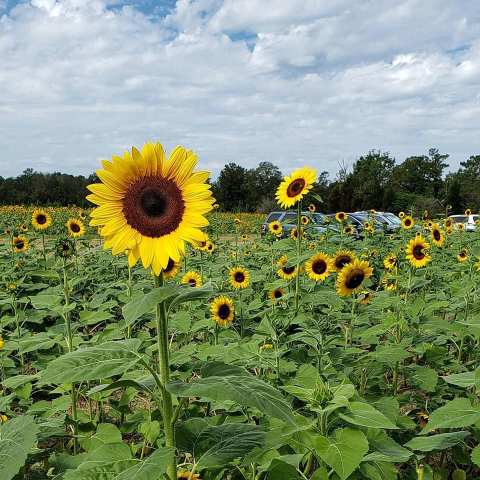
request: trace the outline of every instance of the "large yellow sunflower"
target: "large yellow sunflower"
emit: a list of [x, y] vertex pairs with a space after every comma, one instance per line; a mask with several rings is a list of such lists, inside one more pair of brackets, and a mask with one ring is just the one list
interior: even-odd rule
[[209, 186], [206, 182], [209, 176], [208, 172], [193, 172], [198, 157], [191, 151], [177, 145], [167, 161], [161, 143], [147, 143], [142, 147], [141, 152], [134, 147], [122, 157], [113, 156], [111, 161], [103, 161], [103, 169], [98, 170], [97, 174], [102, 183], [87, 186], [92, 193], [86, 199], [99, 206], [92, 211], [90, 225], [94, 227], [101, 226], [101, 234], [105, 239], [105, 248], [111, 248], [114, 256], [128, 249], [136, 260], [141, 259], [143, 266], [149, 268], [157, 275], [167, 266], [169, 258], [177, 262], [185, 252], [185, 241], [192, 244], [204, 240], [205, 236], [201, 229], [209, 224], [204, 215], [210, 211], [214, 202]]
[[168, 279], [173, 278], [177, 275], [180, 268], [180, 262], [176, 262], [170, 258], [169, 259], [167, 265], [165, 269], [163, 269], [163, 275], [165, 279]]
[[281, 278], [285, 280], [290, 280], [296, 277], [298, 271], [296, 266], [286, 266], [288, 260], [287, 256], [284, 255], [279, 259], [277, 263], [280, 267], [277, 271], [277, 275]]
[[196, 288], [200, 288], [202, 285], [202, 280], [201, 276], [198, 272], [192, 271], [188, 271], [190, 272], [185, 273], [181, 279], [181, 283]]
[[414, 268], [420, 268], [426, 265], [430, 262], [431, 258], [428, 252], [430, 246], [428, 242], [424, 239], [422, 235], [416, 235], [415, 238], [411, 239], [408, 244], [406, 248], [406, 257]]
[[347, 250], [340, 250], [335, 253], [335, 255], [333, 259], [333, 264], [336, 271], [339, 272], [346, 265], [354, 261], [356, 257], [355, 258], [355, 254], [351, 251]]
[[411, 229], [414, 225], [414, 220], [412, 216], [410, 215], [404, 215], [402, 219], [402, 227], [405, 229]]
[[282, 234], [283, 230], [282, 224], [278, 221], [273, 221], [269, 223], [268, 228], [270, 233], [276, 236], [280, 236]]
[[231, 286], [235, 289], [244, 289], [248, 287], [250, 279], [250, 273], [246, 269], [237, 266], [230, 269], [229, 272], [229, 282]]
[[232, 322], [234, 318], [234, 306], [233, 301], [231, 298], [222, 295], [215, 298], [212, 302], [210, 307], [211, 317], [218, 325], [223, 326], [229, 326]]
[[52, 218], [50, 214], [46, 210], [42, 209], [35, 209], [32, 215], [32, 219], [31, 223], [34, 228], [39, 231], [43, 231], [47, 229], [52, 223]]
[[305, 270], [309, 278], [316, 282], [323, 281], [328, 277], [333, 270], [333, 266], [332, 261], [329, 256], [322, 252], [319, 252], [311, 257], [305, 264]]
[[439, 247], [443, 246], [443, 245], [445, 241], [445, 236], [437, 223], [434, 223], [431, 228], [431, 236], [433, 244]]
[[367, 261], [362, 261], [355, 258], [351, 263], [347, 264], [340, 272], [337, 277], [336, 286], [337, 293], [341, 296], [348, 296], [353, 294], [362, 289], [363, 282], [373, 274], [373, 270], [369, 265]]
[[66, 223], [66, 225], [68, 233], [71, 237], [78, 238], [84, 235], [85, 231], [85, 228], [83, 222], [77, 219], [71, 218]]
[[309, 192], [316, 180], [317, 176], [315, 169], [308, 167], [304, 167], [294, 171], [290, 176], [285, 176], [283, 180], [280, 184], [276, 192], [276, 198], [279, 205], [283, 208], [288, 208], [294, 205], [304, 197]]
[[22, 253], [28, 250], [29, 246], [29, 242], [27, 238], [23, 236], [14, 236], [12, 240], [12, 245], [15, 253]]

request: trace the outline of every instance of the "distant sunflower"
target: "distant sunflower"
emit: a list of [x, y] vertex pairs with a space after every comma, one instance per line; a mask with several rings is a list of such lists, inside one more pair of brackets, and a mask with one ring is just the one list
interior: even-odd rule
[[453, 222], [451, 218], [446, 218], [444, 222], [445, 228], [451, 228]]
[[355, 254], [351, 251], [347, 250], [341, 250], [336, 252], [334, 257], [333, 260], [333, 264], [336, 271], [338, 272], [343, 269], [344, 266], [354, 261], [356, 257], [355, 258]]
[[475, 268], [477, 272], [480, 271], [480, 257], [478, 257], [477, 256], [476, 261], [474, 265], [474, 269]]
[[29, 242], [27, 238], [23, 236], [14, 236], [12, 240], [12, 245], [15, 253], [22, 253], [28, 250], [29, 246]]
[[85, 228], [83, 222], [80, 220], [74, 218], [70, 218], [66, 223], [67, 230], [69, 235], [74, 238], [78, 238], [83, 236], [85, 232]]
[[81, 220], [85, 220], [86, 218], [86, 213], [84, 211], [80, 211], [79, 216], [79, 217]]
[[250, 279], [250, 275], [249, 271], [241, 267], [237, 267], [230, 268], [229, 273], [229, 282], [231, 286], [235, 289], [244, 289], [248, 287]]
[[290, 280], [296, 277], [298, 271], [296, 266], [286, 266], [287, 262], [288, 262], [288, 258], [284, 255], [279, 259], [277, 263], [280, 267], [277, 271], [277, 275], [281, 278], [285, 280]]
[[273, 221], [269, 223], [268, 228], [270, 233], [276, 236], [280, 236], [282, 234], [283, 230], [282, 224], [278, 221]]
[[322, 252], [320, 252], [312, 256], [305, 264], [305, 270], [308, 277], [316, 282], [323, 281], [328, 277], [333, 270], [333, 266], [332, 261], [329, 256]]
[[304, 215], [301, 216], [301, 221], [302, 225], [308, 225], [310, 221], [308, 217]]
[[307, 244], [307, 248], [310, 250], [315, 250], [317, 246], [315, 242], [310, 242]]
[[472, 214], [471, 208], [470, 210], [469, 208], [465, 210], [464, 214], [467, 215], [467, 216]]
[[177, 275], [180, 268], [180, 262], [175, 262], [173, 259], [169, 258], [167, 265], [165, 269], [163, 269], [163, 277], [166, 279], [174, 278]]
[[428, 242], [424, 239], [422, 235], [420, 235], [410, 240], [406, 248], [406, 257], [407, 259], [413, 267], [418, 268], [424, 267], [426, 265], [431, 261], [431, 257], [428, 252], [430, 246]]
[[20, 229], [23, 233], [28, 232], [28, 226], [24, 224], [23, 223], [20, 227]]
[[195, 271], [190, 271], [186, 273], [185, 273], [181, 279], [181, 283], [196, 288], [200, 288], [202, 285], [202, 279], [199, 273]]
[[457, 256], [458, 261], [462, 263], [468, 260], [468, 251], [464, 248], [462, 249], [461, 249]]
[[426, 223], [427, 228], [430, 229], [433, 227], [434, 223], [432, 220], [428, 220]]
[[338, 275], [336, 285], [337, 293], [341, 296], [349, 296], [357, 292], [362, 288], [364, 280], [368, 279], [373, 273], [373, 269], [369, 266], [368, 262], [355, 259], [343, 268]]
[[402, 211], [400, 211], [398, 215], [400, 217], [398, 218], [403, 218], [405, 215], [406, 214]]
[[212, 302], [210, 308], [211, 316], [214, 321], [219, 325], [224, 327], [229, 326], [232, 322], [234, 318], [234, 306], [233, 301], [231, 298], [222, 295], [215, 298]]
[[316, 208], [314, 204], [312, 202], [310, 205], [309, 203], [308, 209], [311, 213], [312, 211], [312, 213], [316, 211]]
[[47, 229], [52, 223], [52, 218], [50, 214], [46, 210], [42, 209], [35, 209], [32, 215], [32, 225], [35, 229], [39, 231], [43, 231]]
[[193, 172], [198, 159], [195, 153], [179, 146], [173, 150], [168, 161], [160, 143], [146, 143], [139, 152], [135, 147], [124, 153], [123, 157], [114, 156], [111, 161], [103, 160], [103, 168], [96, 172], [102, 183], [89, 185], [88, 189], [93, 193], [86, 198], [99, 207], [92, 210], [90, 225], [94, 227], [102, 226], [101, 234], [105, 239], [105, 248], [112, 249], [112, 254], [117, 255], [128, 249], [137, 261], [141, 259], [144, 268], [151, 268], [156, 276], [167, 266], [169, 258], [177, 262], [185, 252], [185, 244], [204, 240], [205, 236], [201, 229], [209, 224], [205, 216], [211, 209], [214, 202], [210, 187], [206, 182], [209, 176], [208, 172]]
[[278, 188], [276, 192], [276, 198], [279, 205], [283, 208], [288, 208], [294, 205], [302, 199], [310, 190], [315, 182], [317, 177], [316, 170], [309, 167], [304, 167], [294, 171], [290, 176], [285, 176]]
[[465, 227], [466, 226], [462, 223], [457, 223], [456, 226], [457, 230], [460, 231], [464, 231]]
[[5, 235], [10, 236], [12, 235], [12, 231], [9, 229], [5, 229], [4, 231]]
[[276, 301], [283, 297], [285, 294], [285, 290], [282, 288], [275, 288], [269, 292], [269, 298], [274, 301]]
[[[297, 240], [298, 235], [298, 231], [297, 227], [293, 227], [290, 232], [290, 236], [293, 240]], [[305, 232], [303, 228], [300, 229], [301, 238], [305, 238]]]
[[353, 235], [354, 233], [354, 229], [351, 225], [347, 225], [344, 229], [345, 230], [343, 230], [346, 235]]
[[190, 471], [182, 470], [181, 470], [177, 472], [177, 480], [183, 479], [186, 480], [200, 480], [200, 475], [196, 473], [192, 475]]
[[57, 241], [55, 245], [55, 249], [56, 255], [64, 259], [70, 258], [75, 252], [75, 246], [74, 241], [68, 238], [62, 238]]
[[384, 276], [381, 280], [381, 284], [384, 289], [385, 290], [389, 291], [396, 290], [396, 283], [394, 279], [387, 277], [389, 276]]
[[370, 303], [374, 295], [373, 292], [372, 292], [365, 290], [366, 291], [361, 291], [358, 300], [360, 304], [366, 305]]
[[248, 240], [248, 235], [246, 234], [242, 234], [241, 237], [242, 240], [244, 241]]
[[405, 215], [402, 219], [402, 227], [405, 229], [411, 229], [414, 225], [414, 221], [413, 217], [409, 215]]
[[445, 237], [443, 233], [438, 224], [434, 223], [431, 229], [431, 236], [433, 244], [437, 246], [438, 247], [442, 247], [445, 241]]
[[340, 211], [335, 214], [335, 218], [337, 221], [338, 222], [343, 222], [348, 219], [348, 214], [342, 211]]
[[398, 266], [398, 260], [397, 256], [393, 253], [389, 253], [385, 258], [383, 262], [385, 269], [389, 270], [393, 270], [394, 268]]
[[215, 247], [214, 243], [209, 240], [206, 243], [205, 247], [205, 251], [210, 252], [208, 253], [213, 253], [214, 249], [215, 251]]

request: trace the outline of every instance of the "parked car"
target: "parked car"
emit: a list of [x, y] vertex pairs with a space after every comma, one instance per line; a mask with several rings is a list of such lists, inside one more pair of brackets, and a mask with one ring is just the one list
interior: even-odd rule
[[349, 213], [349, 215], [358, 219], [362, 221], [362, 225], [365, 222], [374, 219], [374, 228], [378, 231], [384, 231], [388, 233], [393, 232], [397, 230], [401, 227], [401, 219], [392, 213], [388, 212], [377, 212], [373, 213], [365, 211], [356, 211], [358, 212]]
[[449, 216], [449, 217], [455, 225], [460, 223], [464, 224], [464, 227], [465, 231], [475, 231], [476, 229], [476, 221], [480, 219], [480, 215], [474, 214], [470, 214], [472, 215], [453, 215]]
[[[268, 231], [268, 225], [273, 221], [278, 221], [282, 224], [283, 230], [283, 237], [288, 236], [290, 231], [297, 226], [297, 211], [273, 211], [267, 215], [261, 227], [261, 235], [264, 236]], [[310, 231], [320, 234], [326, 231], [327, 227], [324, 221], [325, 215], [318, 213], [302, 212], [302, 215], [308, 216], [311, 220], [311, 223], [308, 227]]]

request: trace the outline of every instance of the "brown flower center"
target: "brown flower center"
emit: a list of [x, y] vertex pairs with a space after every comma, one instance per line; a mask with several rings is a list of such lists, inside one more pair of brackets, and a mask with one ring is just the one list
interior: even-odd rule
[[184, 202], [181, 192], [176, 184], [171, 180], [156, 176], [148, 176], [140, 179], [131, 185], [126, 192], [123, 202], [123, 210], [127, 223], [133, 228], [143, 235], [154, 238], [158, 238], [168, 234], [175, 230], [181, 222], [185, 208]]
[[335, 260], [335, 264], [337, 269], [341, 269], [346, 265], [349, 263], [351, 263], [351, 258], [348, 256], [340, 256]]
[[327, 269], [327, 264], [322, 258], [321, 260], [317, 260], [312, 263], [312, 270], [315, 274], [319, 275], [325, 273], [325, 272]]
[[15, 243], [15, 247], [20, 250], [24, 248], [24, 241], [20, 240], [17, 240]]
[[352, 289], [352, 290], [360, 286], [363, 281], [365, 277], [363, 270], [357, 269], [356, 269], [351, 272], [350, 273], [347, 278], [345, 284], [348, 289]]
[[294, 272], [295, 268], [294, 266], [289, 266], [291, 267], [282, 267], [283, 272], [288, 275], [292, 274]]
[[172, 271], [175, 265], [175, 263], [170, 257], [169, 259], [166, 268], [164, 269], [164, 273], [168, 273]]
[[305, 180], [302, 178], [298, 178], [294, 180], [288, 185], [286, 193], [288, 197], [292, 198], [300, 194], [304, 188], [306, 184]]
[[274, 291], [274, 298], [276, 298], [277, 299], [282, 297], [282, 291], [278, 289]]
[[79, 233], [80, 231], [80, 226], [76, 223], [72, 223], [70, 226], [71, 231], [74, 233]]
[[406, 226], [410, 226], [411, 222], [411, 221], [410, 219], [406, 219], [404, 223]]
[[243, 272], [238, 271], [234, 273], [234, 278], [235, 282], [239, 283], [243, 283], [245, 279], [245, 276]]
[[36, 218], [36, 222], [40, 225], [42, 225], [46, 223], [47, 219], [45, 215], [43, 214], [38, 214]]
[[420, 245], [415, 245], [415, 247], [413, 249], [413, 255], [416, 260], [422, 260], [425, 256], [424, 249], [424, 245], [422, 244], [418, 244]]
[[189, 280], [188, 278], [188, 284], [193, 287], [195, 287], [197, 283], [195, 279], [194, 278], [190, 278]]
[[439, 241], [441, 237], [439, 230], [435, 229], [433, 231], [433, 238], [437, 241]]
[[222, 320], [226, 320], [229, 317], [230, 313], [230, 307], [226, 304], [221, 304], [218, 310], [218, 315]]

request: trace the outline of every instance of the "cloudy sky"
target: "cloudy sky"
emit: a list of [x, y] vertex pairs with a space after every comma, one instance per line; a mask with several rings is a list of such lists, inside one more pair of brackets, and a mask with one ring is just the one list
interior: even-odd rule
[[169, 149], [179, 143], [198, 151], [201, 165], [216, 173], [230, 160], [251, 167], [267, 159], [287, 171], [304, 163], [335, 174], [340, 163], [351, 165], [357, 156], [373, 148], [390, 151], [400, 162], [408, 155], [425, 153], [432, 145], [450, 154], [452, 169], [471, 154], [480, 153], [480, 0], [0, 0], [0, 176], [16, 175], [29, 166], [37, 170], [90, 174], [101, 160], [147, 140], [159, 140]]

